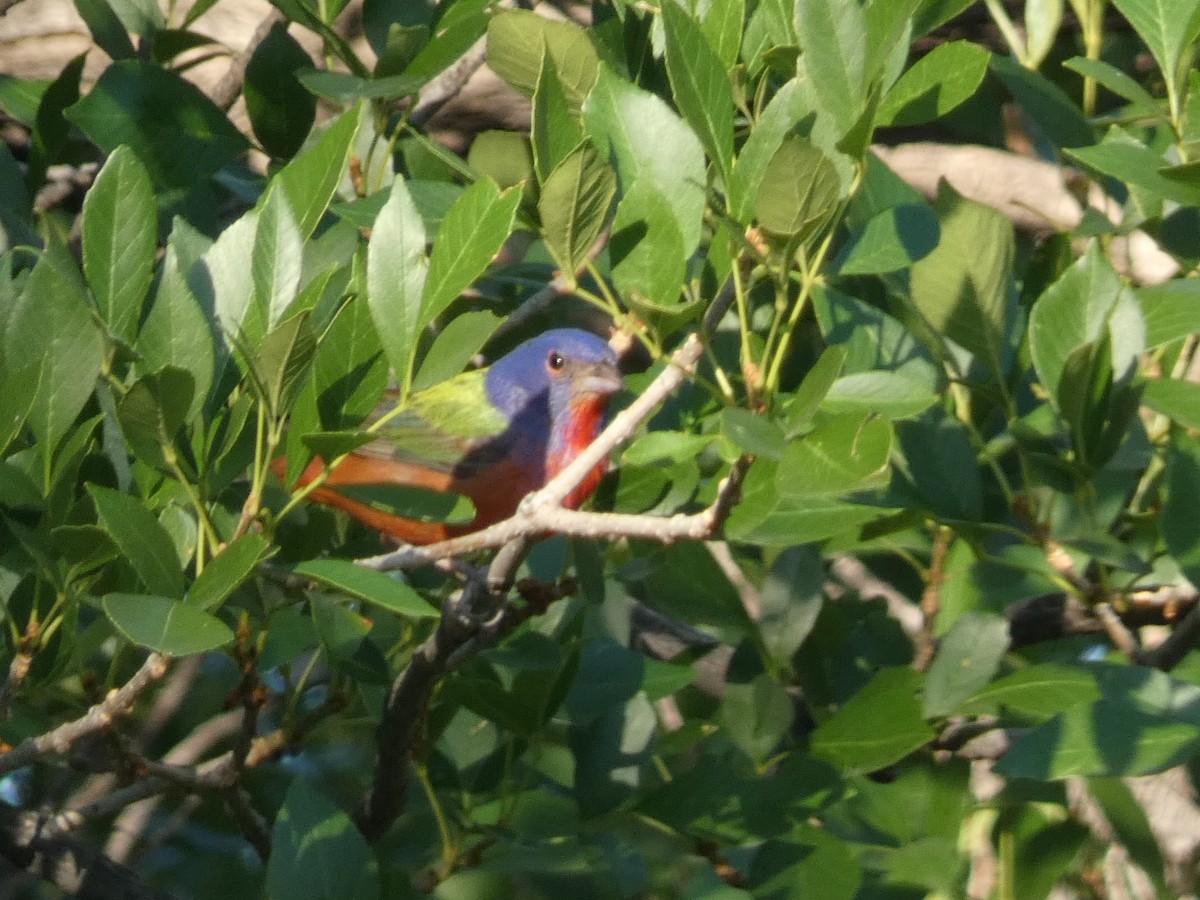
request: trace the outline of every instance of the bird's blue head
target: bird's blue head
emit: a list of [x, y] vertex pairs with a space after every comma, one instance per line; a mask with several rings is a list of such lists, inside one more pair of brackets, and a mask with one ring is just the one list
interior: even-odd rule
[[609, 396], [619, 390], [622, 384], [615, 353], [601, 337], [578, 329], [554, 329], [526, 341], [492, 364], [486, 376], [486, 389], [490, 401], [512, 422], [529, 417], [557, 423], [562, 421], [574, 404], [589, 401], [603, 412]]

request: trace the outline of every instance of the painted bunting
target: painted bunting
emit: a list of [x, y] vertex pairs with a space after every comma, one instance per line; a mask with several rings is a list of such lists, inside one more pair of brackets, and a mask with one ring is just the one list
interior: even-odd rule
[[[601, 337], [576, 329], [555, 329], [523, 343], [487, 368], [466, 372], [413, 395], [402, 409], [386, 413], [379, 439], [349, 454], [311, 495], [316, 501], [342, 510], [369, 527], [407, 544], [426, 544], [478, 530], [512, 515], [524, 495], [545, 485], [596, 437], [603, 425], [610, 396], [623, 386], [614, 352]], [[394, 485], [461, 494], [471, 500], [477, 513], [466, 525], [418, 521], [387, 512], [345, 494], [347, 487]], [[595, 467], [564, 503], [574, 509], [593, 493], [607, 469], [606, 461]], [[323, 472], [324, 462], [317, 457], [298, 480], [304, 486]], [[273, 467], [282, 479], [287, 463], [279, 457]]]

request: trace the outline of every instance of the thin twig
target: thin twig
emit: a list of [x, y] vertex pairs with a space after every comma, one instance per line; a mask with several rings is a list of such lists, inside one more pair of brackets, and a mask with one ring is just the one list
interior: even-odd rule
[[11, 704], [16, 692], [28, 674], [33, 662], [32, 654], [23, 649], [18, 649], [9, 666], [7, 676], [2, 687], [0, 687], [0, 723], [7, 721], [11, 708]]
[[935, 533], [930, 565], [920, 603], [923, 620], [916, 651], [913, 667], [919, 671], [925, 671], [932, 661], [936, 649], [935, 632], [935, 625], [940, 606], [941, 591], [945, 576], [945, 563], [952, 536], [951, 529], [940, 526]]
[[34, 811], [22, 811], [0, 803], [0, 855], [17, 869], [36, 875], [67, 895], [100, 900], [164, 900], [172, 895], [153, 888], [144, 883], [135, 872], [105, 857], [102, 853], [83, 842], [67, 836], [45, 834], [42, 814]]
[[285, 21], [283, 13], [273, 8], [261, 21], [244, 49], [233, 56], [228, 70], [213, 90], [211, 99], [219, 108], [226, 111], [233, 106], [243, 88], [247, 66], [254, 52], [275, 25]]
[[486, 37], [481, 38], [458, 59], [421, 90], [418, 101], [409, 116], [409, 122], [413, 127], [421, 128], [448, 102], [458, 94], [474, 74], [485, 63], [487, 47]]
[[52, 753], [62, 754], [68, 751], [73, 744], [84, 737], [109, 727], [115, 718], [128, 712], [133, 703], [151, 684], [163, 677], [169, 666], [169, 658], [159, 653], [151, 653], [138, 671], [121, 688], [112, 690], [103, 701], [92, 706], [85, 715], [39, 736], [28, 738], [15, 748], [0, 756], [0, 776], [33, 763], [43, 756]]
[[239, 826], [243, 834], [264, 864], [269, 860], [272, 848], [271, 828], [262, 815], [253, 807], [248, 792], [240, 784], [225, 793], [226, 807]]
[[1200, 641], [1200, 604], [1193, 607], [1178, 623], [1164, 641], [1152, 650], [1144, 651], [1140, 654], [1139, 662], [1163, 671], [1169, 671], [1179, 664], [1183, 659]]

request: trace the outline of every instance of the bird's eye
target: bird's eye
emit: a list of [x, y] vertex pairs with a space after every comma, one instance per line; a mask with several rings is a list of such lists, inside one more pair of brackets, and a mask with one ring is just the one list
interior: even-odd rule
[[553, 371], [561, 370], [565, 366], [565, 361], [562, 355], [556, 351], [551, 351], [548, 358], [547, 365]]

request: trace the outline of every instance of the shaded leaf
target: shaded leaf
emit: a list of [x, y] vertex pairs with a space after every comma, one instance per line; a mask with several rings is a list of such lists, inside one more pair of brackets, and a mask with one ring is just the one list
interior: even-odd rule
[[405, 616], [415, 618], [436, 618], [439, 614], [438, 609], [425, 602], [416, 591], [403, 582], [382, 573], [356, 565], [348, 561], [332, 559], [321, 559], [302, 563], [294, 568], [292, 574], [319, 582], [352, 596]]
[[924, 721], [917, 695], [922, 683], [922, 675], [908, 667], [883, 669], [831, 717], [822, 722], [811, 737], [812, 754], [832, 763], [844, 772], [871, 772], [898, 761], [933, 738], [934, 732]]
[[105, 595], [102, 608], [115, 626], [134, 644], [171, 656], [186, 656], [218, 648], [232, 640], [234, 633], [218, 619], [195, 607], [161, 596], [119, 593]]
[[139, 322], [143, 302], [150, 284], [157, 245], [157, 212], [149, 176], [130, 148], [122, 145], [110, 155], [84, 200], [82, 223], [82, 246], [83, 268], [104, 320], [113, 334], [129, 342]]

